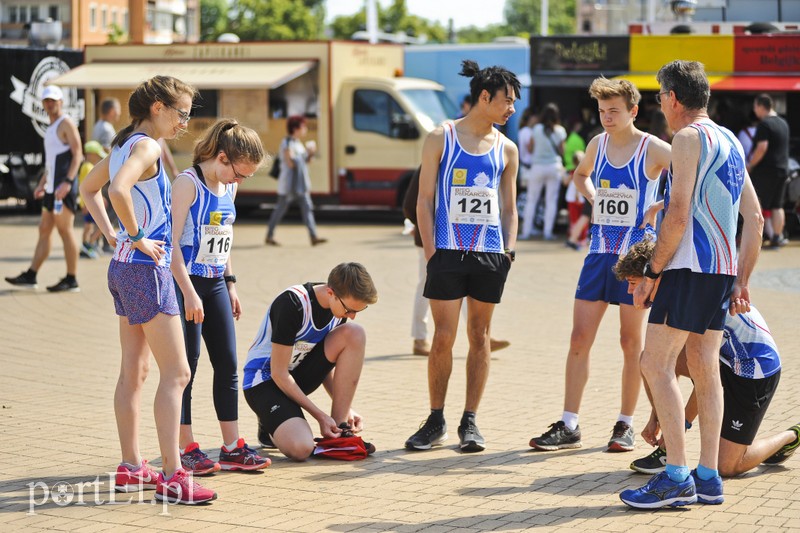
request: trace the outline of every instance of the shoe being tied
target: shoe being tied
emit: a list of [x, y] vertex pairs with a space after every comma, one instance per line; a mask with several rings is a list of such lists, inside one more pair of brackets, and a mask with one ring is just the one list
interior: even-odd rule
[[[344, 422], [337, 426], [342, 430], [340, 434], [341, 437], [351, 437], [355, 435], [348, 423]], [[372, 443], [361, 440], [363, 442], [368, 455], [375, 454], [376, 448]]]
[[699, 503], [715, 505], [720, 504], [724, 502], [723, 487], [723, 483], [720, 476], [716, 476], [708, 480], [702, 480], [697, 474], [696, 470], [692, 470], [690, 476], [694, 480], [696, 496]]
[[633, 428], [628, 424], [622, 421], [617, 421], [612, 431], [612, 436], [608, 443], [608, 452], [626, 452], [634, 450], [635, 436]]
[[231, 471], [249, 471], [258, 470], [266, 468], [271, 465], [271, 459], [259, 456], [256, 451], [248, 446], [243, 438], [239, 438], [235, 449], [228, 451], [222, 446], [219, 456], [219, 466], [222, 470]]
[[137, 468], [131, 469], [121, 463], [117, 469], [115, 479], [115, 490], [118, 492], [130, 492], [145, 489], [152, 489], [157, 488], [158, 473], [153, 468], [149, 466], [146, 460], [142, 460], [142, 464]]
[[448, 438], [446, 422], [444, 420], [438, 421], [434, 419], [432, 414], [420, 426], [417, 432], [412, 435], [405, 443], [405, 448], [409, 450], [429, 450], [432, 446], [441, 444]]
[[654, 509], [669, 506], [673, 507], [689, 505], [698, 502], [695, 488], [694, 477], [690, 475], [682, 482], [674, 482], [668, 476], [665, 471], [654, 476], [642, 487], [638, 489], [630, 489], [620, 492], [621, 501], [631, 507], [641, 509]]
[[666, 467], [666, 451], [660, 447], [657, 447], [651, 454], [645, 457], [635, 460], [630, 464], [630, 468], [635, 471], [646, 474], [657, 474], [664, 471]]
[[460, 448], [462, 452], [479, 452], [485, 450], [485, 440], [478, 428], [474, 419], [467, 419], [462, 421], [457, 430], [460, 442]]
[[570, 430], [563, 421], [558, 421], [549, 426], [550, 429], [544, 433], [539, 437], [532, 438], [528, 444], [533, 448], [545, 451], [553, 451], [561, 449], [567, 449], [580, 448], [582, 445], [581, 438], [580, 427], [576, 426], [575, 430]]
[[221, 470], [220, 464], [210, 459], [207, 454], [202, 451], [197, 442], [193, 442], [186, 447], [180, 458], [183, 468], [195, 475], [201, 476], [210, 474]]
[[74, 278], [70, 279], [66, 277], [60, 280], [59, 282], [54, 285], [46, 287], [49, 292], [81, 292], [77, 282]]
[[32, 274], [28, 271], [26, 271], [15, 277], [4, 277], [5, 281], [10, 284], [18, 287], [34, 289], [38, 288], [37, 282], [36, 275]]
[[217, 499], [217, 494], [212, 490], [203, 487], [194, 481], [192, 476], [182, 469], [178, 469], [169, 481], [164, 478], [163, 473], [159, 474], [158, 485], [155, 495], [155, 499], [161, 501], [165, 501], [172, 504], [182, 504], [193, 505], [208, 502]]
[[789, 431], [793, 431], [796, 436], [795, 440], [784, 446], [773, 455], [763, 461], [763, 464], [773, 465], [782, 463], [789, 459], [793, 455], [800, 445], [800, 424], [797, 424], [788, 429]]
[[258, 440], [262, 447], [271, 449], [275, 449], [276, 447], [272, 440], [270, 435], [259, 419], [257, 436]]

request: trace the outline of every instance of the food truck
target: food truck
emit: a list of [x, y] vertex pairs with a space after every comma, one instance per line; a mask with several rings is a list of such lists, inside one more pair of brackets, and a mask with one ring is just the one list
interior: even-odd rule
[[[318, 154], [309, 164], [312, 194], [317, 202], [390, 208], [399, 207], [413, 169], [419, 164], [425, 135], [445, 119], [454, 117], [458, 111], [439, 84], [428, 80], [403, 77], [404, 54], [402, 45], [330, 41], [306, 42], [215, 43], [176, 45], [111, 45], [86, 47], [84, 64], [53, 80], [57, 85], [86, 88], [87, 130], [95, 120], [101, 100], [116, 96], [124, 105], [118, 128], [128, 123], [125, 103], [132, 88], [156, 74], [171, 75], [195, 86], [200, 92], [186, 134], [170, 143], [178, 168], [190, 167], [193, 144], [199, 134], [221, 117], [231, 117], [258, 132], [267, 151], [274, 155], [286, 133], [286, 121], [289, 116], [301, 115], [307, 118], [309, 133], [307, 139], [316, 142]], [[252, 178], [243, 183], [236, 202], [243, 209], [274, 201], [277, 182], [268, 176], [269, 163]]]

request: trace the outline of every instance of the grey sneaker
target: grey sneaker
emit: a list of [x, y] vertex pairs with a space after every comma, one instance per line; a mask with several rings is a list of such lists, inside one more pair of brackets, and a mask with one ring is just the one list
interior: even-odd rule
[[405, 448], [409, 450], [429, 450], [432, 446], [441, 444], [448, 438], [446, 422], [444, 421], [439, 422], [433, 419], [430, 415], [423, 424], [421, 424], [419, 430], [405, 441]]
[[529, 443], [530, 447], [540, 450], [549, 451], [553, 451], [561, 449], [568, 449], [579, 448], [582, 446], [580, 429], [578, 425], [574, 430], [570, 430], [563, 421], [559, 421], [549, 426], [550, 429], [539, 437], [532, 438]]
[[633, 428], [625, 422], [617, 421], [612, 431], [612, 436], [608, 444], [608, 452], [625, 452], [634, 450], [635, 437]]
[[635, 460], [630, 464], [630, 468], [635, 471], [645, 474], [657, 474], [665, 470], [666, 464], [666, 451], [658, 446], [651, 454], [645, 457]]
[[474, 419], [467, 419], [462, 421], [458, 428], [458, 434], [460, 442], [460, 449], [464, 452], [477, 452], [485, 450], [485, 441], [476, 424]]

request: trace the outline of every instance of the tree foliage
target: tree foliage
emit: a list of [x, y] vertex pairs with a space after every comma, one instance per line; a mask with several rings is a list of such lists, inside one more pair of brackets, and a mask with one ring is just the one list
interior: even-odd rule
[[[523, 36], [540, 34], [541, 10], [542, 0], [506, 0], [504, 11], [508, 34]], [[573, 34], [576, 30], [576, 0], [549, 0], [548, 23], [549, 34]]]
[[302, 40], [314, 40], [323, 38], [325, 13], [324, 0], [201, 0], [201, 39], [206, 40], [215, 40], [220, 34], [229, 32], [237, 35], [243, 41]]
[[228, 10], [229, 4], [228, 0], [201, 0], [200, 5], [200, 39], [203, 41], [214, 41], [222, 34], [228, 31]]
[[[378, 2], [377, 6], [378, 24], [381, 31], [388, 33], [396, 33], [400, 32], [410, 36], [417, 37], [426, 36], [428, 42], [448, 42], [448, 31], [440, 24], [409, 13], [405, 0], [394, 0], [390, 6], [383, 8]], [[338, 16], [332, 21], [331, 31], [333, 39], [349, 39], [355, 32], [366, 29], [366, 8], [364, 7], [352, 16]]]

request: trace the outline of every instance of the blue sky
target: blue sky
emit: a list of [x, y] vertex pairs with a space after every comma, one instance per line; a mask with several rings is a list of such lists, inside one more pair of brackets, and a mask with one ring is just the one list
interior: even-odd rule
[[[406, 0], [406, 4], [410, 13], [434, 21], [439, 21], [446, 29], [450, 16], [454, 19], [456, 29], [472, 25], [480, 27], [503, 22], [503, 10], [506, 0]], [[329, 21], [340, 15], [352, 15], [362, 8], [365, 0], [326, 0], [326, 7]], [[393, 2], [390, 0], [377, 0], [382, 7], [388, 7]]]

